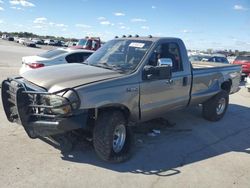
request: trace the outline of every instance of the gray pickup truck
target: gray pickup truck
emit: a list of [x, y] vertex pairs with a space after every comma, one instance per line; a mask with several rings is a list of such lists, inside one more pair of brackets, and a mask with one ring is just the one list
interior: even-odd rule
[[114, 162], [121, 162], [129, 158], [133, 141], [133, 133], [131, 128], [142, 122], [159, 117], [163, 117], [166, 112], [185, 108], [191, 105], [202, 104], [202, 113], [204, 118], [210, 121], [218, 121], [223, 117], [227, 109], [229, 101], [229, 94], [237, 92], [239, 87], [241, 66], [235, 65], [229, 65], [203, 62], [190, 64], [184, 43], [178, 38], [150, 37], [137, 37], [117, 38], [108, 42], [101, 48], [88, 58], [86, 62], [52, 66], [26, 72], [19, 77], [6, 79], [2, 83], [2, 102], [8, 120], [22, 125], [30, 138], [48, 137], [68, 132], [75, 133], [85, 130], [91, 133], [95, 150], [98, 156], [105, 161]]

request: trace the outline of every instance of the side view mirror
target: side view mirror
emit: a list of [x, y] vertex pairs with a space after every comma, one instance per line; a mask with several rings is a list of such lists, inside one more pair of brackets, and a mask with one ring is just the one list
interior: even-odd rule
[[158, 63], [157, 61], [158, 66], [166, 66], [173, 67], [173, 63], [171, 58], [162, 58], [158, 59]]
[[144, 80], [165, 79], [171, 79], [172, 77], [172, 67], [170, 66], [150, 66], [148, 65], [144, 67], [143, 72], [143, 78]]

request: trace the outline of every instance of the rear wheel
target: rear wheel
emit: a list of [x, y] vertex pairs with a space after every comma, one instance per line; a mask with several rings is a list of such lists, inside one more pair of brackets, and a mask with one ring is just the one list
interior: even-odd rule
[[106, 111], [101, 112], [98, 118], [94, 129], [93, 138], [94, 147], [97, 154], [100, 158], [106, 161], [111, 162], [117, 163], [125, 161], [131, 156], [131, 151], [133, 143], [134, 138], [131, 129], [127, 126], [127, 122], [124, 115], [121, 111], [106, 110]]
[[221, 119], [224, 115], [227, 109], [229, 101], [229, 93], [223, 90], [216, 95], [204, 103], [203, 104], [203, 111], [202, 109], [203, 117], [206, 119], [210, 121], [217, 121]]

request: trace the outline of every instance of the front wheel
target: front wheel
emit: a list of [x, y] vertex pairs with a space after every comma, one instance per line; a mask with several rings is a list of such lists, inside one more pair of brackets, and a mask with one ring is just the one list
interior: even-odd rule
[[202, 109], [203, 117], [206, 119], [210, 121], [219, 121], [224, 115], [227, 109], [229, 101], [229, 93], [223, 90], [216, 95], [204, 103], [203, 104], [203, 111]]
[[125, 161], [131, 156], [131, 152], [134, 138], [131, 129], [127, 126], [127, 122], [124, 115], [121, 111], [106, 110], [101, 112], [97, 119], [93, 134], [93, 142], [95, 150], [98, 156], [102, 159], [109, 162], [117, 163]]

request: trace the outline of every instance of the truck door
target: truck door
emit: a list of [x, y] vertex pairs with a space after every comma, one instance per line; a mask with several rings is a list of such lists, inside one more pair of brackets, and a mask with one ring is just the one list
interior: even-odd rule
[[[182, 56], [182, 53], [186, 53], [186, 50], [181, 51], [178, 42], [163, 42], [158, 45], [152, 53], [146, 65], [157, 66], [157, 62], [159, 58], [171, 58], [173, 63], [172, 72], [172, 80], [160, 79], [156, 79], [158, 78], [152, 80], [148, 79], [143, 79], [140, 85], [140, 91], [141, 95], [140, 100], [141, 116], [141, 120], [147, 120], [155, 118], [161, 116], [168, 111], [185, 107], [188, 103], [191, 84], [191, 74], [190, 64], [188, 61], [187, 55]], [[186, 48], [184, 45], [180, 47]], [[184, 66], [185, 63], [189, 66]], [[184, 62], [184, 58], [186, 62]]]

